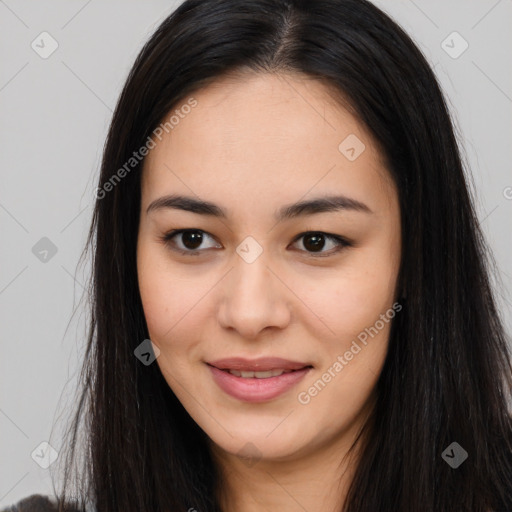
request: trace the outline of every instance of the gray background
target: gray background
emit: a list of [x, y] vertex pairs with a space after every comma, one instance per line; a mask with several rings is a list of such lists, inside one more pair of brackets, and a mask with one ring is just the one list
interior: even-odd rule
[[[0, 104], [1, 170], [0, 209], [1, 237], [0, 286], [1, 344], [0, 371], [0, 507], [35, 492], [51, 493], [50, 469], [42, 469], [30, 456], [40, 443], [48, 440], [58, 453], [61, 445], [59, 428], [52, 428], [74, 401], [76, 373], [85, 342], [86, 313], [82, 306], [73, 318], [72, 313], [82, 293], [88, 266], [76, 269], [92, 212], [93, 196], [104, 140], [115, 102], [135, 56], [147, 38], [179, 2], [110, 0], [54, 1], [0, 0]], [[498, 292], [508, 331], [512, 331], [511, 299], [512, 281], [511, 236], [512, 200], [511, 145], [512, 78], [510, 50], [512, 46], [512, 0], [449, 1], [445, 0], [389, 0], [374, 2], [390, 14], [413, 37], [433, 66], [442, 84], [456, 122], [463, 151], [474, 176], [479, 217], [496, 258], [501, 282]], [[58, 49], [45, 60], [31, 48], [32, 41], [49, 48], [48, 40], [42, 44], [38, 36], [45, 30], [58, 42]], [[43, 237], [48, 237], [58, 250], [41, 261], [31, 249]], [[452, 58], [442, 47], [443, 40], [456, 53], [462, 48], [460, 39], [446, 38], [456, 30], [470, 46], [457, 58]]]

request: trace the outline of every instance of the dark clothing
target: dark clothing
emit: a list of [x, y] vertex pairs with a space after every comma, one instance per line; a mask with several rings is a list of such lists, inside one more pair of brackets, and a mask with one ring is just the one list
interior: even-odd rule
[[[56, 500], [39, 494], [33, 494], [23, 499], [12, 505], [2, 509], [0, 512], [57, 512], [59, 509]], [[68, 512], [83, 512], [83, 510], [76, 507], [76, 505], [68, 504], [62, 509]]]

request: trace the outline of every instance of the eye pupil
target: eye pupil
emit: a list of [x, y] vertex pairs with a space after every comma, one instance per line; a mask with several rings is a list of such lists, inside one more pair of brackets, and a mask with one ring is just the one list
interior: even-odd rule
[[[324, 247], [325, 241], [324, 236], [320, 234], [309, 234], [304, 236], [304, 241], [303, 243], [306, 249], [314, 251], [316, 250], [320, 250]], [[307, 242], [311, 240], [311, 243]]]
[[189, 232], [183, 232], [182, 237], [183, 245], [189, 249], [193, 250], [200, 246], [202, 241], [202, 234], [198, 231], [193, 231]]

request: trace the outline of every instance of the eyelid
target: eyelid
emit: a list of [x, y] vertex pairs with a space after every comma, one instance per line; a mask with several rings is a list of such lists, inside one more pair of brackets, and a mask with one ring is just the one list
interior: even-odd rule
[[[346, 247], [352, 247], [353, 243], [342, 236], [313, 229], [306, 229], [294, 237], [292, 244], [294, 244], [306, 235], [315, 234], [320, 234], [326, 239], [332, 240], [338, 244], [338, 247], [334, 250], [324, 251], [315, 253], [302, 250], [298, 250], [307, 257], [319, 258], [320, 257], [328, 257], [337, 254]], [[181, 229], [174, 229], [164, 234], [160, 239], [166, 245], [172, 250], [181, 254], [194, 256], [202, 254], [207, 249], [191, 249], [187, 250], [173, 247], [171, 243], [173, 238], [186, 232], [200, 232], [215, 240], [217, 239], [207, 231], [197, 228], [183, 228]]]

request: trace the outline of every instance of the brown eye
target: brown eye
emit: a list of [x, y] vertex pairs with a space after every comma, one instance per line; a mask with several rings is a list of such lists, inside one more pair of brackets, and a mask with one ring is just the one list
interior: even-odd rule
[[[161, 238], [170, 249], [185, 255], [197, 256], [203, 253], [205, 249], [218, 248], [222, 247], [219, 245], [202, 246], [203, 242], [209, 238], [215, 242], [215, 239], [208, 233], [199, 229], [180, 229], [172, 230]], [[300, 234], [295, 239], [294, 244], [303, 238], [301, 253], [305, 252], [307, 256], [318, 257], [324, 257], [334, 255], [344, 248], [352, 245], [349, 241], [340, 236], [319, 232], [309, 231]], [[328, 250], [323, 250], [327, 247]]]
[[304, 236], [303, 246], [309, 251], [321, 251], [325, 244], [325, 237], [321, 234], [312, 233]]
[[[296, 239], [297, 242], [303, 238], [302, 245], [309, 256], [318, 256], [322, 257], [331, 255], [338, 252], [344, 248], [351, 245], [348, 241], [341, 237], [336, 235], [327, 234], [322, 232], [316, 232], [310, 231], [299, 235]], [[327, 251], [322, 250], [327, 246]]]
[[174, 230], [168, 233], [163, 237], [163, 241], [173, 250], [177, 251], [183, 254], [192, 255], [199, 255], [203, 249], [212, 248], [212, 246], [208, 247], [201, 247], [201, 244], [208, 238], [213, 239], [211, 235], [199, 229], [183, 229], [179, 230]]
[[189, 232], [182, 232], [182, 242], [184, 246], [188, 249], [197, 249], [201, 245], [203, 238], [202, 232], [197, 231], [193, 231]]

